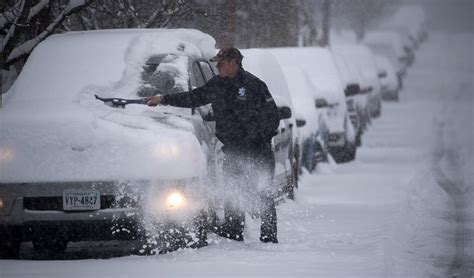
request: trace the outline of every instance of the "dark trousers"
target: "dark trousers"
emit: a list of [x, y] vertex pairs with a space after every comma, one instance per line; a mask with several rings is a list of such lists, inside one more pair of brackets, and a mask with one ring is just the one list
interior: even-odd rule
[[265, 239], [276, 240], [277, 236], [277, 218], [274, 198], [271, 188], [271, 184], [273, 180], [275, 164], [275, 159], [270, 145], [266, 147], [252, 150], [226, 150], [223, 165], [225, 183], [227, 194], [227, 198], [225, 204], [225, 220], [226, 230], [231, 234], [242, 240], [242, 233], [244, 229], [246, 211], [254, 215], [260, 214], [261, 220], [261, 238]]

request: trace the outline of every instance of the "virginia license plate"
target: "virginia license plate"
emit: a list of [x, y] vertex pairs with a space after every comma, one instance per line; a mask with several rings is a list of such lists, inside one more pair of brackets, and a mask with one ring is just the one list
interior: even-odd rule
[[98, 191], [88, 190], [65, 190], [63, 193], [63, 210], [100, 210], [100, 194]]

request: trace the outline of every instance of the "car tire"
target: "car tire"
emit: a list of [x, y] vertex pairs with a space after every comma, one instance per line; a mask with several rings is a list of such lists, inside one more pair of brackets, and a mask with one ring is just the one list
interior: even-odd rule
[[316, 142], [315, 153], [315, 159], [316, 161], [315, 168], [318, 163], [327, 163], [328, 161], [328, 155], [324, 150], [320, 142]]
[[161, 230], [157, 231], [157, 235], [148, 235], [141, 240], [137, 255], [147, 256], [172, 252], [184, 248], [200, 248], [208, 245], [207, 240], [207, 233], [210, 227], [208, 213], [202, 210], [194, 218], [193, 228], [189, 228], [174, 226], [172, 228], [168, 227]]
[[330, 152], [336, 163], [344, 163], [349, 162], [355, 159], [357, 147], [356, 147], [355, 143], [345, 143], [347, 144], [343, 147], [335, 148], [330, 149]]

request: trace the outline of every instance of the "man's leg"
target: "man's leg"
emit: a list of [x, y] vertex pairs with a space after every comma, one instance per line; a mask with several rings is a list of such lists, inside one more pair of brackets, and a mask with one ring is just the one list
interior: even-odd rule
[[261, 207], [262, 205], [261, 214], [261, 223], [260, 240], [263, 242], [267, 242], [278, 243], [277, 236], [277, 217], [275, 203], [273, 196], [263, 193], [261, 196]]
[[260, 193], [261, 217], [261, 227], [260, 240], [263, 242], [267, 242], [278, 243], [277, 236], [277, 217], [274, 197], [272, 193], [272, 185], [274, 173], [275, 164], [275, 160], [274, 155], [270, 148], [267, 150], [262, 152], [259, 156], [257, 160], [259, 164], [259, 168], [264, 174], [264, 182], [266, 183], [264, 187], [267, 187]]
[[224, 237], [240, 241], [243, 241], [243, 233], [245, 222], [245, 212], [239, 208], [240, 203], [230, 199], [236, 195], [234, 194], [239, 194], [239, 190], [241, 179], [241, 175], [238, 163], [240, 158], [238, 154], [230, 154], [225, 154], [223, 165], [224, 175], [225, 175], [226, 187], [231, 196], [227, 196], [224, 207], [224, 224], [219, 227], [217, 231], [217, 234]]

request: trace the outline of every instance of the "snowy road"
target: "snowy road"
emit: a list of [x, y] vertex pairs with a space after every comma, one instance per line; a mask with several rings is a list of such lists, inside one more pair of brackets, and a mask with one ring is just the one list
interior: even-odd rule
[[[473, 98], [474, 86], [473, 35], [459, 35], [448, 38], [439, 34], [433, 34], [417, 53], [417, 60], [408, 73], [400, 103], [384, 103], [382, 118], [374, 121], [364, 138], [355, 162], [344, 165], [321, 167], [315, 175], [303, 175], [295, 202], [288, 201], [279, 207], [279, 245], [261, 244], [258, 239], [259, 223], [248, 217], [245, 243], [239, 243], [212, 236], [208, 247], [197, 250], [183, 250], [164, 255], [148, 257], [128, 256], [105, 260], [91, 259], [90, 255], [78, 255], [86, 258], [81, 260], [41, 261], [28, 260], [18, 261], [0, 261], [0, 277], [169, 277], [173, 276], [206, 277], [243, 276], [253, 277], [474, 277], [474, 204], [474, 170]], [[30, 258], [28, 245], [22, 251], [24, 258]], [[66, 259], [74, 252], [79, 253], [81, 248], [69, 250]], [[94, 258], [101, 256], [101, 248], [96, 248]]]

